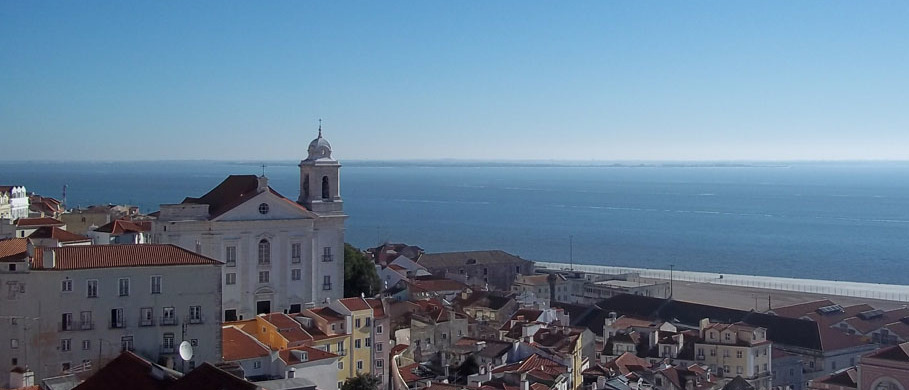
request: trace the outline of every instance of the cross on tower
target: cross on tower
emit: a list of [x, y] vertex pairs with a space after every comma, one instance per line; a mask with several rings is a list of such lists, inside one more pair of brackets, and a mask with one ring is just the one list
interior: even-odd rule
[[321, 138], [322, 136], [322, 122], [323, 122], [322, 118], [319, 118], [319, 120], [318, 137]]

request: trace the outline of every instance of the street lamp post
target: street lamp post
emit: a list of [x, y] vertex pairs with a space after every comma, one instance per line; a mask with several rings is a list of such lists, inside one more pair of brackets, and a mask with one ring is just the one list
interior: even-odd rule
[[670, 264], [670, 290], [669, 299], [672, 300], [673, 296], [673, 276], [674, 264]]

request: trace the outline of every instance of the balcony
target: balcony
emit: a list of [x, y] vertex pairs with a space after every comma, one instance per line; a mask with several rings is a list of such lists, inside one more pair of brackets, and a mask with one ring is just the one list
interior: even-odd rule
[[60, 331], [71, 331], [76, 329], [76, 328], [73, 323], [74, 322], [61, 322], [60, 321], [59, 326]]
[[176, 350], [174, 344], [168, 345], [165, 344], [160, 347], [160, 354], [172, 354], [176, 353]]
[[92, 321], [81, 321], [78, 327], [82, 330], [93, 330], [94, 328], [94, 322]]
[[324, 283], [323, 286], [323, 290], [331, 290], [331, 283]]
[[141, 318], [139, 322], [139, 326], [141, 327], [145, 327], [154, 326], [154, 322], [153, 318]]
[[188, 323], [191, 324], [202, 324], [204, 320], [205, 319], [201, 316], [197, 317], [191, 317], [188, 319]]
[[329, 254], [323, 254], [322, 257], [322, 262], [332, 262], [333, 260], [333, 255]]
[[159, 323], [162, 326], [170, 326], [177, 325], [177, 321], [176, 317], [161, 317]]
[[120, 319], [118, 320], [110, 320], [109, 323], [109, 328], [112, 329], [119, 329], [126, 328], [126, 324], [124, 320]]

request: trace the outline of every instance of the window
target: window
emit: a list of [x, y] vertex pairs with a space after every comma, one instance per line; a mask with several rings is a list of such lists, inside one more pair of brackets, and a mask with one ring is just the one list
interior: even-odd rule
[[355, 326], [356, 328], [360, 328], [361, 326], [361, 320], [362, 319], [359, 318], [355, 319]]
[[83, 340], [82, 343], [82, 350], [90, 350], [91, 348], [91, 340]]
[[341, 370], [343, 369], [343, 361], [339, 361], [337, 367], [338, 365], [338, 369]]
[[377, 352], [382, 352], [383, 346], [383, 344], [381, 343], [377, 343], [375, 348]]
[[164, 307], [161, 322], [162, 325], [176, 325], [175, 309], [174, 307]]
[[261, 362], [257, 360], [253, 362], [253, 368], [256, 369], [260, 369], [261, 367]]
[[382, 359], [377, 359], [375, 362], [376, 367], [381, 369], [382, 368], [384, 367], [384, 363]]
[[163, 335], [163, 339], [162, 348], [166, 351], [172, 351], [174, 350], [175, 342], [175, 337], [174, 333], [166, 333]]
[[361, 340], [359, 339], [355, 339], [355, 348], [361, 348]]
[[289, 310], [289, 311], [291, 314], [296, 313], [300, 313], [302, 308], [301, 304], [291, 304]]
[[516, 266], [515, 268], [515, 272], [518, 273], [520, 273], [520, 266]]
[[371, 345], [371, 339], [372, 338], [368, 337], [366, 338], [365, 339], [365, 347], [370, 347]]
[[291, 280], [301, 280], [301, 269], [292, 269], [291, 272]]
[[322, 262], [329, 262], [333, 261], [332, 250], [331, 252], [331, 247], [324, 247], [323, 250]]
[[71, 339], [61, 339], [60, 350], [63, 352], [67, 352], [71, 350]]
[[330, 276], [326, 275], [323, 279], [323, 290], [331, 290], [331, 283]]
[[123, 308], [116, 308], [111, 310], [110, 324], [110, 328], [124, 328], [125, 326], [124, 318], [123, 313]]
[[73, 325], [72, 323], [73, 317], [72, 313], [64, 313], [62, 314], [61, 325], [61, 330], [65, 331], [72, 330], [73, 330]]
[[258, 249], [258, 265], [266, 265], [270, 264], [270, 243], [265, 239], [259, 240]]
[[16, 270], [16, 264], [10, 263], [8, 266], [8, 270], [11, 272], [15, 272]]
[[372, 324], [372, 318], [368, 317], [366, 318], [365, 319], [365, 325], [366, 327], [370, 327]]
[[485, 275], [483, 276], [488, 275], [488, 268], [485, 268], [484, 266], [483, 271], [483, 275]]
[[742, 366], [737, 366], [737, 368], [736, 373], [740, 375], [743, 374], [743, 370]]
[[737, 351], [736, 352], [736, 358], [742, 358], [743, 356], [743, 351], [739, 350]]
[[92, 311], [81, 311], [80, 314], [80, 328], [83, 330], [89, 330], [93, 329], [92, 315]]
[[201, 323], [202, 321], [201, 306], [190, 306], [189, 319], [189, 323], [194, 324]]
[[10, 348], [13, 349], [18, 349], [19, 344], [18, 339], [12, 338], [14, 339], [10, 339]]
[[269, 281], [269, 272], [267, 271], [260, 271], [258, 275], [259, 284], [260, 283], [268, 283]]
[[710, 356], [716, 356], [716, 351], [715, 349], [711, 349], [710, 352]]
[[754, 371], [752, 375], [756, 375], [760, 372], [759, 369], [759, 365], [754, 365]]
[[383, 326], [381, 325], [377, 325], [376, 328], [376, 334], [383, 334]]
[[731, 333], [726, 333], [725, 332], [724, 337], [726, 341], [730, 341], [731, 339]]
[[815, 363], [812, 359], [810, 362], [809, 360], [809, 368], [815, 368]]
[[294, 263], [300, 263], [301, 261], [301, 255], [302, 251], [301, 244], [299, 243], [293, 243], [291, 246], [291, 262]]
[[338, 342], [337, 347], [337, 351], [341, 353], [343, 356], [344, 349], [344, 345], [343, 340], [342, 342]]
[[69, 362], [63, 362], [61, 365], [61, 370], [64, 372], [68, 372], [71, 368], [71, 363]]
[[94, 298], [98, 297], [98, 280], [88, 280], [87, 283], [87, 292], [86, 296], [89, 298]]
[[151, 276], [151, 294], [161, 294], [161, 292], [162, 276]]
[[144, 307], [140, 309], [140, 326], [151, 326], [154, 324], [153, 317], [153, 312], [151, 307]]
[[357, 370], [362, 370], [363, 368], [363, 362], [362, 360], [358, 360], [356, 364]]
[[129, 278], [120, 278], [118, 282], [119, 289], [118, 290], [119, 292], [119, 296], [128, 296], [130, 292]]
[[236, 265], [237, 255], [236, 246], [227, 246], [225, 249], [225, 262], [227, 267], [235, 267]]
[[232, 285], [236, 284], [236, 273], [227, 273], [225, 276], [225, 284], [228, 285]]
[[728, 365], [724, 365], [723, 368], [723, 373], [724, 375], [728, 373], [730, 373], [730, 367]]
[[723, 353], [723, 357], [730, 357], [730, 351], [728, 350], [724, 350]]
[[73, 284], [71, 279], [67, 279], [62, 281], [61, 286], [61, 291], [64, 292], [72, 292], [72, 286]]
[[121, 338], [121, 351], [132, 351], [134, 350], [133, 337], [131, 336], [124, 336], [122, 337]]
[[258, 207], [258, 209], [259, 213], [264, 215], [268, 213], [269, 211], [269, 205], [266, 203], [261, 203]]

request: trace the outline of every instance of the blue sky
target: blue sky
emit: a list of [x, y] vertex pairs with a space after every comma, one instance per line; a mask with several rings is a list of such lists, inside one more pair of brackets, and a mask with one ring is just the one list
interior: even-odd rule
[[615, 160], [772, 160], [909, 159], [909, 2], [800, 1], [754, 2], [704, 1], [629, 2], [483, 1], [243, 2], [201, 1], [69, 2], [0, 1], [0, 132], [5, 145], [0, 160], [42, 159], [77, 160], [191, 159], [270, 160], [302, 158], [320, 119], [339, 159], [424, 159], [429, 158]]

